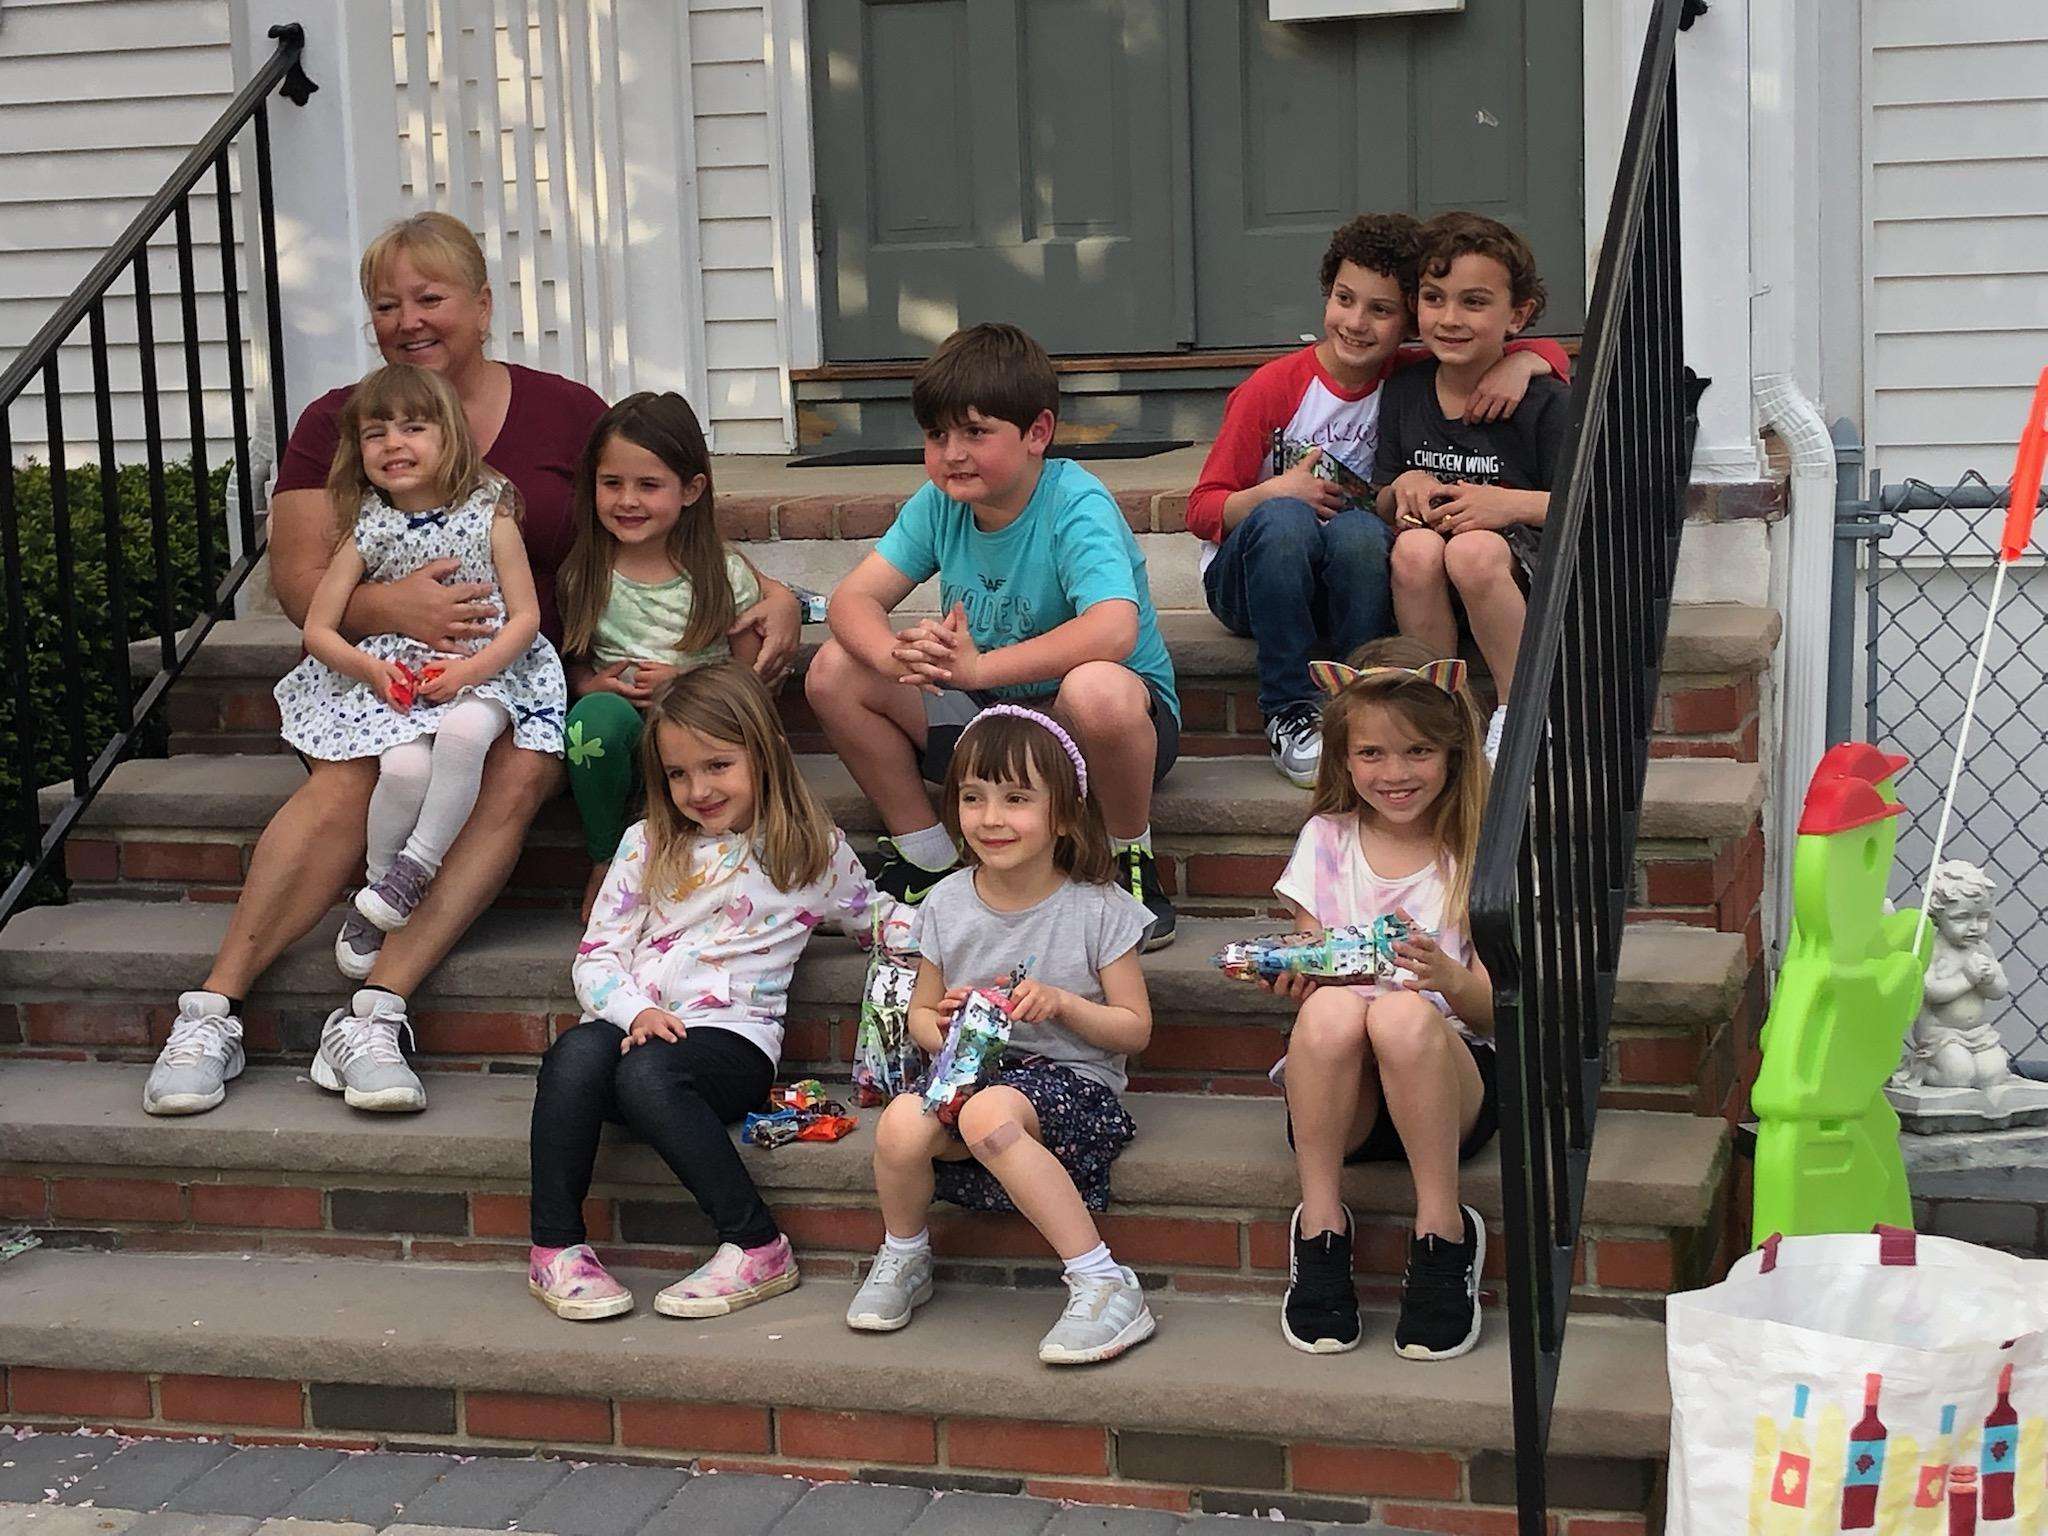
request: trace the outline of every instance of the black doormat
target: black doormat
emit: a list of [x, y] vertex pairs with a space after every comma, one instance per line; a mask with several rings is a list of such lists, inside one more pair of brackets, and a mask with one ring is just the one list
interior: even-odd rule
[[[1165, 440], [1113, 440], [1094, 443], [1054, 444], [1050, 455], [1078, 460], [1111, 460], [1144, 458], [1192, 446], [1192, 439]], [[914, 465], [922, 463], [922, 447], [864, 448], [800, 456], [786, 462], [788, 468], [816, 468], [884, 465]]]

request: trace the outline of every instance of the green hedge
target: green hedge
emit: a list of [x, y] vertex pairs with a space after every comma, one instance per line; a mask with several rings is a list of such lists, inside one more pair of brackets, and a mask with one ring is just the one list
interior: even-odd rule
[[[142, 465], [121, 466], [116, 473], [125, 587], [125, 611], [117, 623], [109, 611], [106, 527], [98, 465], [71, 467], [65, 476], [72, 545], [72, 581], [78, 636], [77, 669], [65, 667], [52, 500], [52, 475], [48, 466], [31, 460], [14, 470], [14, 495], [21, 550], [27, 673], [33, 715], [36, 780], [46, 785], [70, 778], [70, 710], [83, 707], [88, 763], [117, 734], [114, 671], [125, 664], [128, 643], [157, 636], [161, 581], [152, 539], [147, 471]], [[193, 466], [185, 461], [165, 466], [169, 574], [176, 628], [190, 623], [227, 567], [226, 467], [211, 472], [207, 502], [213, 533], [213, 569], [207, 574], [199, 569]], [[20, 735], [15, 680], [24, 668], [4, 629], [0, 634], [0, 793], [0, 885], [10, 880], [33, 849], [34, 835], [20, 817]], [[162, 751], [163, 731], [158, 722], [138, 739], [138, 756]], [[31, 899], [53, 899], [61, 884], [44, 880]]]

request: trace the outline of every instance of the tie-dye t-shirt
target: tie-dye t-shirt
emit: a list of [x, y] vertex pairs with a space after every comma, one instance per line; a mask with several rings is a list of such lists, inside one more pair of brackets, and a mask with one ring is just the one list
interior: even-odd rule
[[[1325, 928], [1365, 923], [1402, 909], [1422, 928], [1433, 932], [1448, 955], [1461, 964], [1470, 965], [1473, 951], [1460, 923], [1447, 925], [1444, 919], [1448, 868], [1435, 864], [1400, 878], [1383, 877], [1367, 862], [1355, 816], [1312, 816], [1299, 835], [1291, 857], [1274, 888], [1277, 894], [1301, 907]], [[1423, 993], [1449, 1016], [1449, 1005], [1438, 993]], [[1358, 989], [1376, 993], [1387, 989], [1377, 980]]]
[[627, 1030], [641, 1011], [655, 1007], [683, 1018], [688, 1028], [713, 1027], [737, 1032], [778, 1063], [791, 976], [813, 929], [828, 921], [859, 937], [870, 930], [873, 904], [890, 902], [875, 891], [843, 835], [835, 830], [828, 867], [820, 879], [787, 892], [777, 889], [761, 865], [753, 839], [738, 833], [694, 839], [690, 888], [677, 893], [649, 890], [646, 824], [643, 820], [626, 830], [599, 894], [571, 973], [585, 1021], [599, 1017]]

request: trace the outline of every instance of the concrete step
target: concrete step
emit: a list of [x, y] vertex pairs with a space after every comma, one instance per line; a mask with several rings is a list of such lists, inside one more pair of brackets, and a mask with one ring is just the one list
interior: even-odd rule
[[[111, 900], [29, 909], [0, 930], [0, 1000], [0, 1049], [146, 1060], [165, 1036], [177, 992], [198, 984], [225, 934], [230, 914], [219, 902], [158, 903]], [[420, 1053], [427, 1065], [476, 1068], [494, 1062], [529, 1062], [577, 1015], [568, 969], [580, 928], [570, 910], [498, 910], [485, 913], [412, 1000]], [[1227, 981], [1210, 964], [1220, 946], [1258, 925], [1219, 919], [1187, 918], [1174, 945], [1144, 958], [1155, 1022], [1152, 1044], [1134, 1064], [1134, 1085], [1142, 1090], [1272, 1092], [1263, 1075], [1280, 1053], [1290, 1008], [1252, 985]], [[1687, 925], [1632, 927], [1623, 945], [1615, 994], [1616, 1037], [1609, 1080], [1626, 1082], [1627, 1050], [1667, 1050], [1664, 1040], [1699, 1041], [1723, 1032], [1742, 999], [1752, 971], [1742, 938]], [[788, 1072], [844, 1075], [851, 1060], [865, 960], [848, 939], [821, 934], [806, 951], [793, 980], [784, 1058]], [[336, 914], [284, 954], [249, 998], [246, 1044], [259, 1059], [310, 1052], [327, 1012], [348, 994], [331, 960]]]
[[[138, 895], [163, 899], [233, 899], [262, 828], [306, 777], [297, 757], [278, 754], [188, 755], [125, 762], [117, 768], [68, 841], [66, 860], [75, 899]], [[1271, 891], [1308, 811], [1309, 795], [1281, 779], [1263, 757], [1190, 758], [1177, 765], [1155, 794], [1151, 820], [1167, 892], [1191, 912], [1242, 917], [1277, 911]], [[1707, 893], [1697, 920], [1719, 920], [1714, 904], [1730, 889], [1742, 890], [1743, 861], [1731, 854], [1756, 832], [1765, 783], [1760, 765], [1708, 757], [1653, 760], [1647, 779], [1641, 829], [1641, 888], [1632, 904], [1647, 912], [1673, 896], [1683, 900]], [[589, 868], [572, 803], [564, 796], [543, 810], [501, 902], [571, 904], [581, 893]], [[839, 759], [817, 752], [799, 757], [805, 777], [836, 822], [868, 849], [882, 825]], [[44, 791], [45, 812], [52, 815], [70, 799], [68, 783]]]
[[[1208, 1489], [1235, 1489], [1285, 1503], [1435, 1530], [1502, 1530], [1512, 1495], [1508, 1349], [1498, 1322], [1465, 1358], [1426, 1366], [1397, 1361], [1387, 1347], [1391, 1318], [1373, 1313], [1361, 1351], [1306, 1364], [1279, 1339], [1273, 1303], [1159, 1297], [1157, 1338], [1110, 1366], [1056, 1372], [1037, 1363], [1034, 1345], [1057, 1311], [1053, 1294], [943, 1286], [912, 1327], [892, 1336], [857, 1335], [842, 1324], [850, 1282], [809, 1279], [793, 1293], [730, 1318], [686, 1323], [649, 1314], [645, 1303], [670, 1272], [626, 1272], [644, 1310], [596, 1328], [551, 1320], [526, 1293], [519, 1271], [266, 1257], [78, 1254], [40, 1250], [0, 1270], [0, 1357], [9, 1362], [10, 1418], [36, 1424], [92, 1422], [144, 1433], [211, 1431], [251, 1422], [286, 1436], [441, 1451], [550, 1446], [577, 1460], [629, 1451], [712, 1468], [894, 1477], [914, 1483], [1006, 1475], [1034, 1493], [1187, 1508]], [[1562, 1470], [1557, 1510], [1640, 1517], [1649, 1510], [1670, 1427], [1662, 1327], [1651, 1321], [1578, 1316], [1566, 1333], [1549, 1449]]]
[[[1781, 628], [1774, 611], [1740, 603], [1677, 605], [1671, 616], [1657, 725], [1659, 755], [1757, 759], [1759, 679]], [[276, 711], [269, 687], [302, 656], [297, 629], [280, 615], [235, 621], [215, 626], [168, 703], [174, 750], [278, 751]], [[1183, 750], [1189, 757], [1239, 753], [1262, 757], [1266, 751], [1257, 706], [1253, 642], [1229, 634], [1201, 604], [1198, 585], [1188, 607], [1161, 610], [1161, 631], [1174, 659], [1184, 718]], [[822, 750], [824, 743], [798, 687], [792, 686], [782, 699], [784, 717], [800, 748]], [[154, 642], [140, 642], [131, 652], [138, 675], [153, 676], [161, 659]], [[789, 578], [827, 585], [844, 571], [789, 570]], [[806, 654], [826, 637], [823, 625], [806, 630]], [[765, 544], [757, 553], [784, 548]]]
[[[8, 1211], [64, 1246], [338, 1252], [419, 1260], [515, 1261], [523, 1254], [532, 1079], [499, 1073], [431, 1075], [427, 1114], [372, 1120], [313, 1088], [295, 1068], [254, 1067], [236, 1082], [220, 1109], [182, 1121], [151, 1118], [140, 1110], [143, 1065], [16, 1061], [0, 1077], [0, 1187], [8, 1190]], [[1280, 1106], [1265, 1101], [1147, 1093], [1130, 1099], [1139, 1135], [1117, 1163], [1105, 1235], [1125, 1258], [1174, 1292], [1272, 1294], [1284, 1284], [1286, 1222], [1299, 1193]], [[1664, 1293], [1703, 1282], [1711, 1268], [1730, 1133], [1719, 1119], [1617, 1110], [1600, 1115], [1588, 1177], [1579, 1301], [1594, 1309], [1660, 1312]], [[813, 1272], [846, 1276], [881, 1241], [870, 1170], [875, 1110], [842, 1142], [742, 1152]], [[615, 1131], [603, 1150], [586, 1220], [607, 1257], [623, 1263], [671, 1263], [707, 1253], [713, 1238], [693, 1204], [652, 1150]], [[1375, 1164], [1346, 1170], [1346, 1199], [1358, 1218], [1356, 1257], [1362, 1282], [1391, 1297], [1398, 1285], [1414, 1191], [1405, 1168]], [[992, 1283], [1047, 1283], [1042, 1242], [1023, 1224], [940, 1210], [936, 1230], [956, 1278]], [[1498, 1156], [1488, 1151], [1470, 1163], [1460, 1191], [1498, 1233], [1503, 1216]]]

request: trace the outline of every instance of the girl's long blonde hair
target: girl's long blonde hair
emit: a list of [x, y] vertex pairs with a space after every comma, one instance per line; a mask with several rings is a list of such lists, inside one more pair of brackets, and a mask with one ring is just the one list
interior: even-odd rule
[[1484, 755], [1481, 717], [1466, 683], [1451, 694], [1411, 670], [1438, 659], [1433, 649], [1412, 638], [1395, 636], [1366, 644], [1347, 659], [1353, 668], [1387, 667], [1399, 670], [1355, 680], [1325, 704], [1323, 711], [1323, 749], [1311, 814], [1358, 817], [1370, 809], [1352, 782], [1349, 766], [1350, 729], [1361, 709], [1383, 706], [1414, 736], [1439, 748], [1447, 754], [1446, 781], [1434, 807], [1433, 829], [1440, 863], [1448, 867], [1444, 921], [1464, 927], [1471, 875], [1491, 775]]
[[640, 392], [613, 405], [594, 425], [577, 471], [574, 492], [575, 533], [571, 548], [557, 575], [557, 594], [563, 619], [565, 656], [588, 656], [610, 595], [617, 543], [596, 514], [596, 477], [602, 454], [615, 436], [653, 453], [685, 486], [701, 475], [705, 486], [697, 500], [685, 507], [667, 536], [665, 552], [670, 564], [692, 583], [691, 622], [674, 647], [681, 652], [702, 651], [724, 639], [736, 616], [736, 604], [727, 570], [727, 547], [716, 523], [711, 461], [701, 424], [687, 401], [677, 393]]
[[750, 668], [737, 663], [721, 663], [678, 675], [654, 698], [642, 742], [643, 779], [647, 787], [648, 886], [651, 892], [682, 895], [691, 888], [691, 855], [698, 828], [673, 801], [659, 749], [659, 733], [663, 725], [687, 728], [714, 741], [738, 747], [754, 773], [756, 804], [751, 834], [768, 877], [778, 890], [787, 892], [822, 878], [830, 862], [835, 827], [802, 779], [769, 693]]
[[942, 798], [942, 821], [949, 835], [963, 850], [963, 860], [970, 866], [979, 861], [961, 835], [958, 805], [962, 783], [968, 778], [1029, 787], [1034, 780], [1048, 792], [1055, 867], [1070, 880], [1098, 885], [1113, 879], [1113, 857], [1098, 803], [1082, 793], [1075, 769], [1062, 744], [1040, 724], [1008, 714], [978, 715], [961, 735], [949, 765]]
[[[482, 461], [460, 402], [452, 387], [438, 374], [412, 365], [392, 364], [373, 371], [354, 388], [340, 410], [337, 425], [339, 438], [325, 488], [334, 517], [336, 548], [351, 538], [365, 497], [377, 490], [366, 474], [360, 436], [367, 423], [415, 420], [432, 423], [441, 431], [444, 457], [433, 480], [437, 505], [446, 506], [462, 501], [482, 484], [504, 480]], [[501, 496], [501, 511], [516, 512], [516, 497]]]

